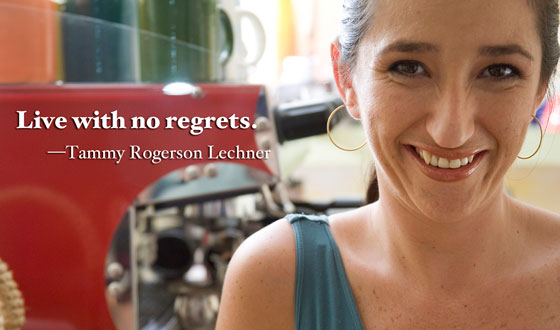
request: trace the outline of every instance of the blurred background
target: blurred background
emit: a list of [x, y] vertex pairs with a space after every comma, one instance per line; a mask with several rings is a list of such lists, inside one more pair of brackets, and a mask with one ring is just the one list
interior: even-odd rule
[[[21, 294], [0, 295], [0, 328], [49, 329], [214, 329], [223, 277], [232, 254], [243, 240], [257, 230], [290, 212], [332, 213], [363, 205], [373, 167], [369, 148], [347, 153], [334, 147], [325, 134], [328, 115], [341, 103], [333, 82], [330, 61], [330, 45], [338, 31], [342, 1], [248, 0], [0, 0], [0, 126], [0, 152], [4, 157], [0, 166], [0, 257], [11, 270]], [[228, 116], [232, 114], [249, 116], [257, 126], [255, 130], [206, 133], [195, 139], [176, 130], [130, 131], [15, 131], [14, 112], [19, 109], [39, 110], [47, 115], [90, 115], [93, 108], [107, 113], [117, 108], [122, 115], [169, 116]], [[531, 160], [516, 160], [505, 181], [508, 193], [524, 201], [560, 213], [560, 99], [553, 92], [536, 113], [546, 131], [540, 151]], [[124, 160], [117, 166], [109, 161], [73, 162], [44, 153], [70, 143], [109, 149], [135, 143], [147, 148], [196, 148], [211, 144], [230, 148], [235, 144], [272, 152], [270, 159], [254, 161], [170, 161], [155, 165]], [[356, 146], [364, 140], [361, 125], [341, 110], [332, 122], [334, 140], [345, 146]], [[535, 121], [531, 123], [521, 155], [530, 155], [539, 143], [540, 131]]]

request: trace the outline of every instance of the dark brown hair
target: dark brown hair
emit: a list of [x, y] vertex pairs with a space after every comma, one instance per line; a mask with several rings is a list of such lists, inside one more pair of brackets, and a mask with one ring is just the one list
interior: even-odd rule
[[[348, 75], [352, 73], [355, 67], [358, 48], [361, 40], [368, 30], [374, 15], [374, 8], [375, 0], [344, 0], [343, 5], [343, 13], [338, 41], [340, 67], [342, 68], [341, 75]], [[541, 40], [542, 54], [542, 62], [540, 76], [540, 80], [541, 84], [548, 84], [556, 68], [560, 54], [560, 48], [558, 42], [558, 33], [559, 17], [558, 0], [527, 0], [530, 7], [534, 10], [537, 24], [538, 33]], [[367, 192], [366, 202], [370, 203], [378, 199], [378, 192], [375, 171], [374, 169]]]

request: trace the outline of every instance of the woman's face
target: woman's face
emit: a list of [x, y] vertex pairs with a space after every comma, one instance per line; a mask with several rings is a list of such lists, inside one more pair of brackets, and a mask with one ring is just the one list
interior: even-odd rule
[[529, 123], [545, 92], [540, 83], [541, 49], [534, 12], [525, 0], [377, 0], [372, 25], [360, 43], [356, 66], [345, 91], [345, 101], [352, 115], [361, 119], [375, 156], [382, 194], [387, 193], [394, 196], [408, 208], [443, 222], [451, 222], [460, 217], [473, 214], [496, 200], [497, 193], [501, 193], [505, 173], [519, 152]]

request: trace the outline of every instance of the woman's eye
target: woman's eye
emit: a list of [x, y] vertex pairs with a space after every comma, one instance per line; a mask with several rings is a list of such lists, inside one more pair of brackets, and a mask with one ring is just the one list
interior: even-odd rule
[[423, 66], [419, 63], [414, 61], [403, 61], [392, 64], [389, 70], [392, 72], [402, 75], [406, 76], [411, 77], [422, 75], [426, 75], [427, 73]]
[[497, 65], [493, 65], [488, 67], [483, 71], [481, 75], [488, 78], [496, 80], [501, 80], [514, 78], [520, 76], [519, 70], [512, 66], [504, 64], [499, 64]]

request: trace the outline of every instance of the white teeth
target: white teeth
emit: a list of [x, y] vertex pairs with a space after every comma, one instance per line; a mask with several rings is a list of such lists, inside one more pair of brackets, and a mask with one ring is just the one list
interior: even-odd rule
[[430, 164], [430, 163], [432, 156], [430, 153], [424, 150], [422, 152], [422, 156], [426, 164]]
[[455, 169], [460, 167], [461, 165], [461, 160], [459, 159], [454, 159], [449, 162], [449, 168]]
[[442, 157], [438, 157], [425, 150], [420, 149], [415, 147], [415, 150], [422, 159], [423, 159], [426, 164], [437, 167], [447, 169], [447, 168], [456, 169], [469, 164], [474, 160], [474, 155], [469, 156], [463, 158], [450, 160]]
[[439, 165], [438, 164], [438, 157], [434, 155], [433, 154], [430, 162], [430, 165], [435, 166]]
[[438, 165], [439, 168], [443, 168], [445, 169], [449, 168], [449, 160], [448, 160], [444, 158], [439, 158]]

